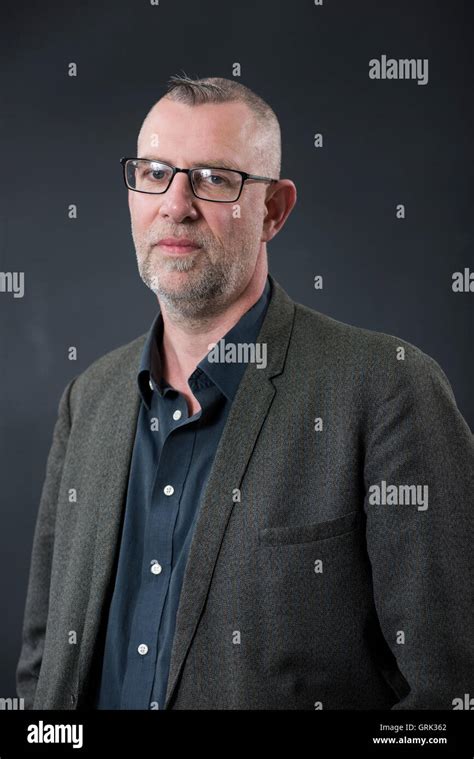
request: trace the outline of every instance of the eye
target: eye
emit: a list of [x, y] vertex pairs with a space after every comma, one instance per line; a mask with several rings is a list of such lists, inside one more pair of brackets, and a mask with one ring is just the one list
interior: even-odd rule
[[160, 169], [148, 169], [143, 172], [144, 176], [150, 176], [151, 174], [152, 178], [153, 178], [157, 180], [162, 179], [165, 174], [164, 170]]
[[217, 187], [223, 185], [228, 184], [229, 180], [226, 176], [223, 176], [221, 172], [220, 174], [209, 174], [202, 176], [202, 180]]
[[221, 184], [219, 183], [224, 183], [224, 179], [223, 178], [218, 176], [219, 175], [211, 175], [210, 179], [212, 184], [217, 185]]

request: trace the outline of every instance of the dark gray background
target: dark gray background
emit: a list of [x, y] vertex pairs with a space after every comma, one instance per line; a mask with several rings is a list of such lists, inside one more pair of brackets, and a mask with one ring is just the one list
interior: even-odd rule
[[[283, 136], [283, 176], [295, 180], [300, 198], [284, 229], [269, 246], [269, 269], [294, 299], [342, 321], [402, 337], [436, 358], [449, 377], [460, 409], [472, 429], [474, 423], [472, 332], [472, 294], [451, 292], [451, 273], [473, 267], [473, 111], [472, 18], [463, 2], [324, 1], [323, 7], [315, 7], [312, 0], [256, 0], [226, 3], [215, 0], [161, 0], [158, 8], [141, 1], [92, 3], [23, 2], [4, 10], [0, 35], [2, 181], [0, 185], [0, 271], [25, 271], [25, 295], [22, 300], [0, 292], [1, 408], [1, 481], [0, 596], [1, 600], [0, 697], [13, 697], [33, 531], [59, 397], [66, 383], [99, 356], [147, 331], [154, 316], [156, 300], [138, 276], [119, 157], [134, 154], [138, 129], [148, 109], [161, 96], [170, 74], [232, 77], [232, 63], [242, 64], [241, 80], [267, 100], [280, 118]], [[371, 81], [367, 62], [384, 54], [396, 58], [429, 58], [429, 84], [422, 86], [413, 81]], [[78, 203], [79, 219], [67, 219], [67, 204]], [[406, 203], [407, 219], [395, 219], [395, 204]], [[313, 149], [314, 132], [324, 133], [325, 148]], [[324, 291], [313, 290], [314, 275], [324, 275]], [[78, 78], [67, 77], [68, 62], [78, 63]], [[78, 362], [68, 361], [67, 347], [78, 346]]]

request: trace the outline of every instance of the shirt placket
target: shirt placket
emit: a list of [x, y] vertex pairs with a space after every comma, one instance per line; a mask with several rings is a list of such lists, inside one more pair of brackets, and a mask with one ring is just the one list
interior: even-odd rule
[[[140, 591], [135, 611], [128, 651], [128, 664], [122, 692], [122, 709], [142, 709], [155, 708], [150, 700], [156, 665], [159, 627], [171, 576], [172, 566], [173, 533], [186, 476], [191, 462], [196, 426], [190, 422], [199, 418], [200, 412], [192, 417], [188, 416], [186, 400], [181, 393], [171, 390], [160, 396], [158, 392], [153, 393], [149, 417], [149, 435], [158, 435], [161, 453], [147, 509], [147, 514]], [[152, 420], [158, 420], [158, 430], [152, 432]], [[137, 693], [141, 702], [137, 705]], [[149, 444], [154, 442], [150, 437]]]

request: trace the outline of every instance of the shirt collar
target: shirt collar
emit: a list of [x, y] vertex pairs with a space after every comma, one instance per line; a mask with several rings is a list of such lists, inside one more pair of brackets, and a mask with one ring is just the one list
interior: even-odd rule
[[[162, 395], [167, 385], [161, 375], [161, 360], [158, 346], [161, 346], [163, 331], [163, 317], [159, 308], [148, 333], [142, 352], [137, 379], [139, 392], [146, 406], [150, 410], [152, 394], [154, 390]], [[209, 361], [207, 353], [187, 380], [199, 384], [199, 380], [203, 372], [229, 400], [233, 401], [246, 366], [246, 363], [226, 363]], [[256, 341], [272, 294], [271, 283], [267, 275], [265, 286], [260, 297], [253, 306], [244, 313], [240, 319], [221, 339], [227, 343], [251, 343]]]

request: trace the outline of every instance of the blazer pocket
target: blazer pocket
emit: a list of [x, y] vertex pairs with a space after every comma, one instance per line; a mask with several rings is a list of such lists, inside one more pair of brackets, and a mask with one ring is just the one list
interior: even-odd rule
[[259, 543], [266, 545], [276, 545], [297, 544], [327, 539], [343, 535], [359, 528], [362, 521], [362, 512], [358, 510], [349, 513], [343, 516], [329, 521], [284, 527], [268, 527], [260, 528], [258, 532]]

